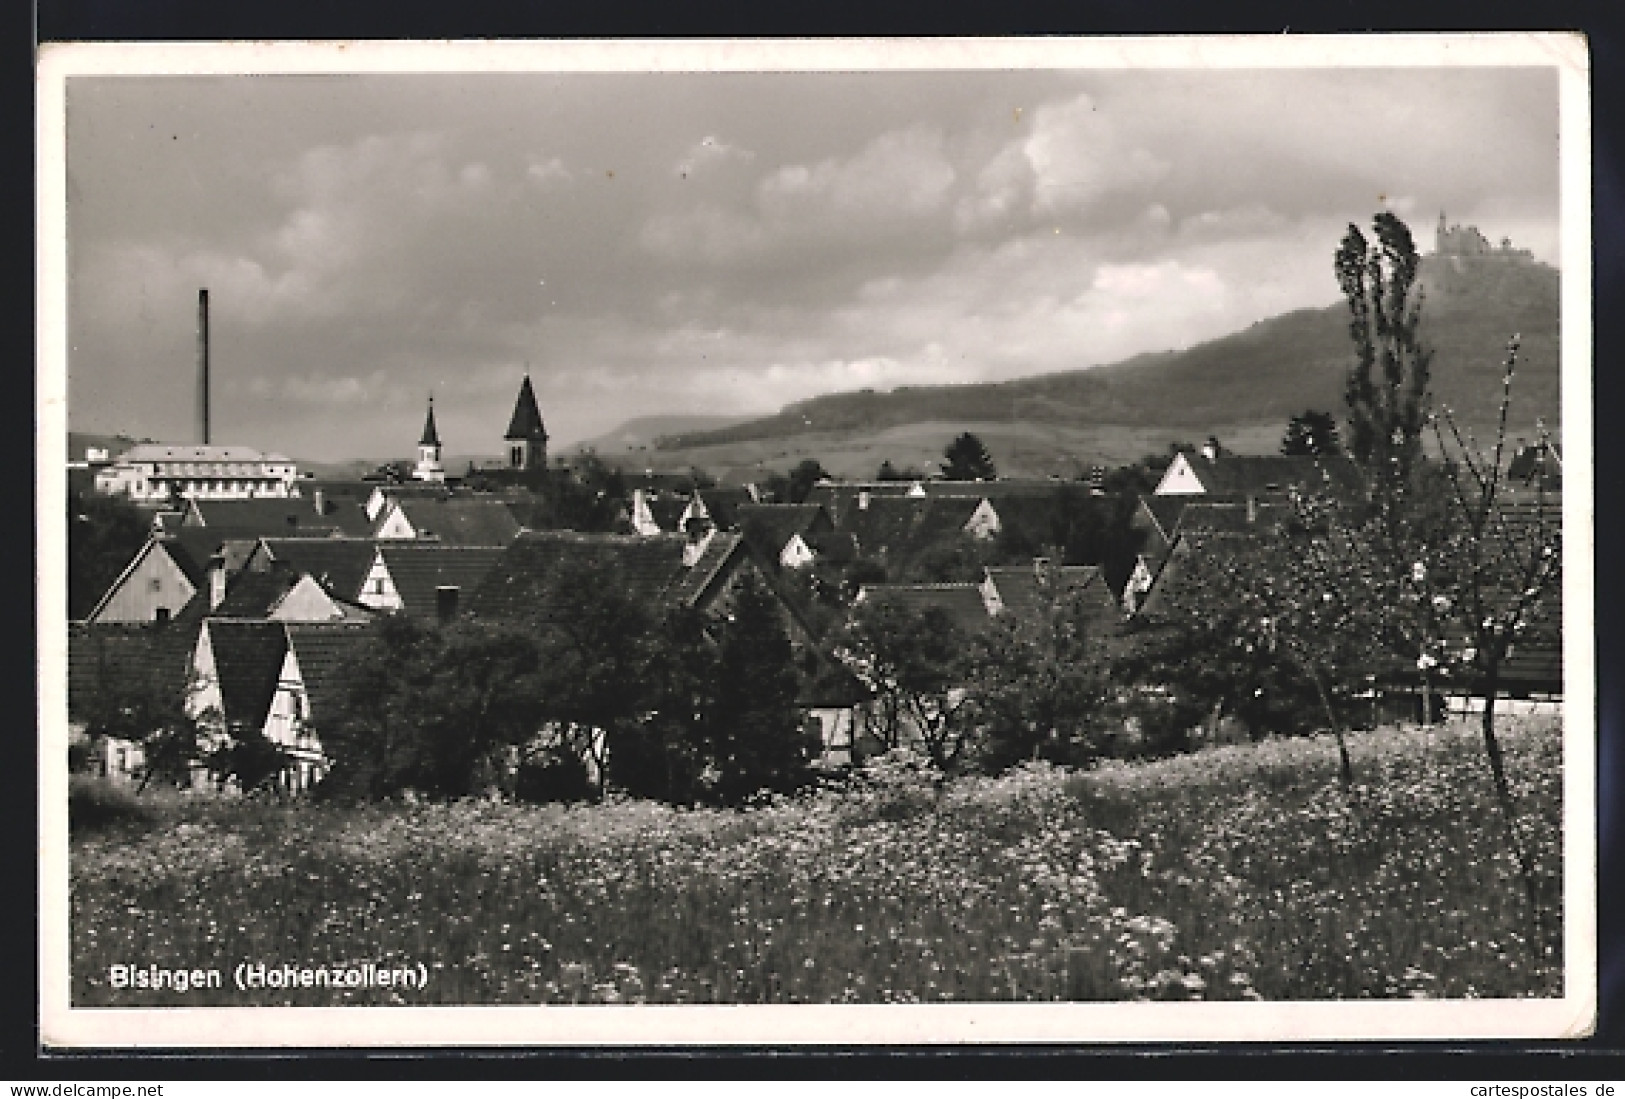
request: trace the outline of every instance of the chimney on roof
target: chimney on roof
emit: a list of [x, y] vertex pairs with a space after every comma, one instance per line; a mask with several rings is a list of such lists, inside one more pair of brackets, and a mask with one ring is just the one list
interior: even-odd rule
[[1249, 525], [1255, 524], [1257, 520], [1257, 502], [1254, 494], [1248, 493], [1246, 496], [1246, 518]]
[[208, 293], [207, 288], [200, 288], [198, 302], [198, 385], [197, 402], [198, 428], [201, 443], [206, 446], [210, 444], [209, 397], [209, 342]]
[[223, 603], [226, 593], [226, 572], [223, 552], [217, 551], [210, 557], [207, 567], [207, 577], [209, 592], [209, 608], [212, 612]]
[[867, 490], [860, 490], [858, 494], [857, 502], [859, 510], [868, 510], [871, 499], [871, 493]]
[[1052, 578], [1051, 558], [1047, 556], [1035, 556], [1033, 560], [1034, 575], [1039, 588], [1047, 588]]
[[439, 585], [436, 589], [436, 612], [438, 620], [443, 623], [448, 622], [455, 617], [458, 608], [460, 589], [457, 585]]
[[315, 512], [319, 515], [324, 515], [327, 513], [325, 495], [323, 488], [315, 488], [313, 492], [313, 504]]
[[1215, 462], [1218, 454], [1219, 446], [1216, 438], [1210, 437], [1200, 448], [1200, 452], [1205, 459], [1211, 463]]

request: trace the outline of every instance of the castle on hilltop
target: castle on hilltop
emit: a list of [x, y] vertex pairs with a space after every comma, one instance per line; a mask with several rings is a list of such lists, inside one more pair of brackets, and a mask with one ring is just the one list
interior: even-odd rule
[[1441, 209], [1436, 234], [1436, 255], [1462, 258], [1477, 257], [1532, 260], [1532, 252], [1528, 249], [1514, 248], [1510, 239], [1504, 236], [1498, 246], [1493, 244], [1474, 226], [1448, 225], [1445, 213]]

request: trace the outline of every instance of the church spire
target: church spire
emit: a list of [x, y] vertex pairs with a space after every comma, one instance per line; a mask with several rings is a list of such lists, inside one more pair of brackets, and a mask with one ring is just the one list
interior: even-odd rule
[[419, 446], [430, 446], [439, 447], [441, 444], [438, 436], [434, 413], [433, 394], [428, 397], [428, 409], [422, 435], [419, 442]]
[[529, 470], [546, 468], [546, 445], [548, 438], [528, 372], [524, 376], [504, 439], [507, 445], [510, 468]]
[[418, 446], [418, 460], [412, 475], [417, 480], [436, 482], [444, 481], [445, 475], [441, 459], [441, 445], [434, 416], [433, 397], [431, 393], [428, 400], [428, 408], [423, 430]]

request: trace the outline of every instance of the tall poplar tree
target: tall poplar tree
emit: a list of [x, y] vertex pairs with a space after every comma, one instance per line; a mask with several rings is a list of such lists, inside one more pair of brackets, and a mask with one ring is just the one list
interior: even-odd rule
[[1421, 263], [1410, 230], [1398, 216], [1385, 210], [1373, 218], [1374, 240], [1369, 240], [1351, 223], [1335, 257], [1336, 276], [1350, 309], [1350, 332], [1357, 354], [1347, 377], [1345, 396], [1349, 410], [1349, 454], [1369, 470], [1379, 485], [1402, 490], [1421, 459], [1421, 435], [1427, 424], [1431, 351], [1423, 347], [1419, 333], [1423, 295], [1417, 281]]

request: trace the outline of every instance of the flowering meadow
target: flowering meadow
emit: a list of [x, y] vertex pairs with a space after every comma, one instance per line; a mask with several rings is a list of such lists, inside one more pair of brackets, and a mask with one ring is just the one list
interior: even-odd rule
[[[1506, 718], [1505, 742], [1522, 831], [1542, 886], [1539, 942], [1474, 729], [1458, 724], [1352, 735], [1356, 787], [1345, 792], [1329, 738], [1282, 739], [1082, 772], [1029, 764], [1002, 777], [935, 783], [919, 763], [893, 757], [840, 786], [739, 810], [682, 810], [644, 802], [539, 807], [483, 802], [345, 808], [194, 802], [164, 804], [147, 819], [75, 836], [70, 857], [75, 1005], [486, 1003], [876, 1003], [954, 1001], [1556, 996], [1560, 994], [1561, 722]], [[239, 961], [270, 966], [426, 965], [426, 989], [234, 989], [230, 974]], [[117, 964], [222, 970], [225, 988], [182, 992], [111, 988], [108, 970]]]

